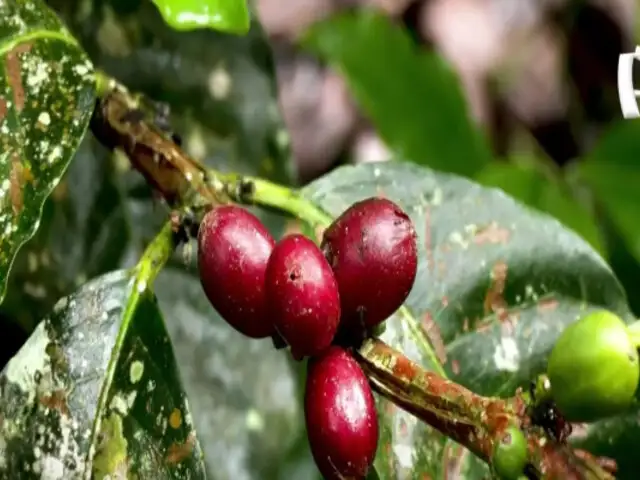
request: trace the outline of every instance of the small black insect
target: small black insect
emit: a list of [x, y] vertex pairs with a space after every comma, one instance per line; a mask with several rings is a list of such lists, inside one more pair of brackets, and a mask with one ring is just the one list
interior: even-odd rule
[[545, 376], [541, 376], [531, 382], [529, 391], [531, 399], [528, 413], [532, 423], [535, 426], [541, 427], [547, 435], [559, 443], [565, 443], [572, 431], [571, 424], [567, 422], [557, 408], [550, 394], [550, 384], [549, 379]]
[[177, 242], [186, 244], [189, 243], [190, 238], [196, 238], [198, 234], [198, 229], [199, 225], [195, 213], [191, 211], [180, 212], [175, 210], [170, 213], [170, 219], [173, 231]]

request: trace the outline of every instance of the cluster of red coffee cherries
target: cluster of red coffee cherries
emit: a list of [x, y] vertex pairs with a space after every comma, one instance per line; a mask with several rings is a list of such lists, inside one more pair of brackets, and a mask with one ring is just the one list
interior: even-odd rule
[[213, 307], [236, 330], [251, 338], [273, 338], [275, 342], [287, 346], [297, 361], [309, 356], [304, 405], [307, 432], [312, 453], [319, 470], [326, 479], [364, 478], [373, 463], [378, 445], [378, 420], [373, 396], [367, 378], [349, 351], [397, 310], [406, 299], [414, 283], [417, 271], [417, 246], [415, 229], [408, 215], [391, 200], [375, 197], [358, 202], [345, 211], [324, 233], [320, 247], [302, 234], [287, 235], [276, 243], [259, 219], [243, 208], [233, 205], [218, 206], [205, 215], [198, 233], [198, 261], [202, 286]]

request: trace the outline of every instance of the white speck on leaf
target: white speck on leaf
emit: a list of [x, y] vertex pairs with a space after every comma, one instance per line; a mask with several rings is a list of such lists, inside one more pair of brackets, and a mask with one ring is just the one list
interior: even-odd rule
[[128, 410], [131, 410], [135, 401], [137, 395], [137, 391], [133, 390], [128, 394], [126, 399]]
[[144, 365], [141, 361], [135, 360], [137, 361], [133, 361], [130, 367], [130, 382], [135, 385], [141, 378], [143, 374], [144, 370]]
[[41, 473], [40, 480], [62, 480], [64, 477], [64, 466], [60, 459], [54, 457], [49, 454], [41, 459], [40, 463], [41, 467]]
[[38, 122], [45, 126], [49, 126], [51, 122], [51, 118], [48, 112], [41, 112], [38, 117]]
[[469, 245], [469, 242], [465, 240], [465, 239], [461, 233], [457, 231], [453, 231], [449, 236], [449, 241], [453, 244], [460, 246], [463, 249], [467, 249]]
[[436, 206], [440, 205], [442, 203], [443, 197], [443, 193], [442, 189], [438, 188], [436, 188], [433, 192], [431, 201], [431, 205]]
[[87, 66], [80, 64], [73, 66], [73, 71], [74, 69], [75, 73], [81, 76], [83, 76], [89, 73], [89, 69]]
[[60, 145], [56, 145], [51, 151], [49, 155], [48, 154], [47, 163], [52, 164], [63, 157], [62, 156], [63, 151], [61, 146]]
[[516, 372], [519, 367], [520, 353], [516, 342], [513, 337], [501, 337], [501, 342], [497, 346], [493, 357], [496, 368], [501, 371]]
[[413, 466], [413, 449], [410, 445], [397, 444], [393, 444], [393, 450], [395, 455], [401, 467], [408, 469]]
[[127, 400], [117, 393], [112, 399], [110, 405], [110, 409], [117, 412], [123, 416], [127, 415], [129, 409], [128, 405]]

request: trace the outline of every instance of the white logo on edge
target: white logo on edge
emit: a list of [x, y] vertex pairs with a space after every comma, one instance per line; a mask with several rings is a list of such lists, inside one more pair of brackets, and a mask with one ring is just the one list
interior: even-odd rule
[[640, 118], [640, 110], [638, 104], [638, 98], [640, 98], [640, 90], [635, 90], [633, 83], [633, 64], [634, 60], [640, 61], [640, 46], [637, 46], [634, 53], [625, 53], [619, 55], [618, 70], [618, 91], [621, 108], [624, 119]]

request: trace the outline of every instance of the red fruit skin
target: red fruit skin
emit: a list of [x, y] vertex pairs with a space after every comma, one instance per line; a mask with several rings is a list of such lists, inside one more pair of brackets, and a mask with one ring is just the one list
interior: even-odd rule
[[418, 260], [416, 231], [409, 217], [398, 205], [387, 199], [374, 197], [355, 203], [348, 209], [325, 231], [321, 247], [335, 274], [339, 289], [343, 319], [347, 326], [354, 326], [362, 320], [365, 327], [371, 328], [384, 321], [402, 305], [411, 291], [416, 277]]
[[235, 330], [251, 338], [265, 338], [273, 334], [273, 324], [268, 315], [267, 302], [264, 285], [267, 263], [276, 242], [258, 218], [243, 208], [233, 205], [224, 205], [215, 208], [207, 213], [201, 223], [198, 234], [198, 263], [201, 282], [204, 292], [214, 308]]
[[299, 234], [294, 234], [285, 237], [276, 244], [268, 263], [265, 283], [270, 312], [276, 330], [291, 348], [292, 355], [297, 359], [318, 354], [329, 347], [336, 333], [340, 319], [340, 302], [337, 284], [330, 266], [318, 246], [311, 239]]
[[311, 450], [316, 464], [326, 480], [339, 480], [345, 477], [364, 478], [374, 461], [378, 443], [378, 420], [373, 395], [367, 379], [357, 362], [343, 349], [333, 345], [321, 355], [309, 360], [304, 401], [306, 428]]

